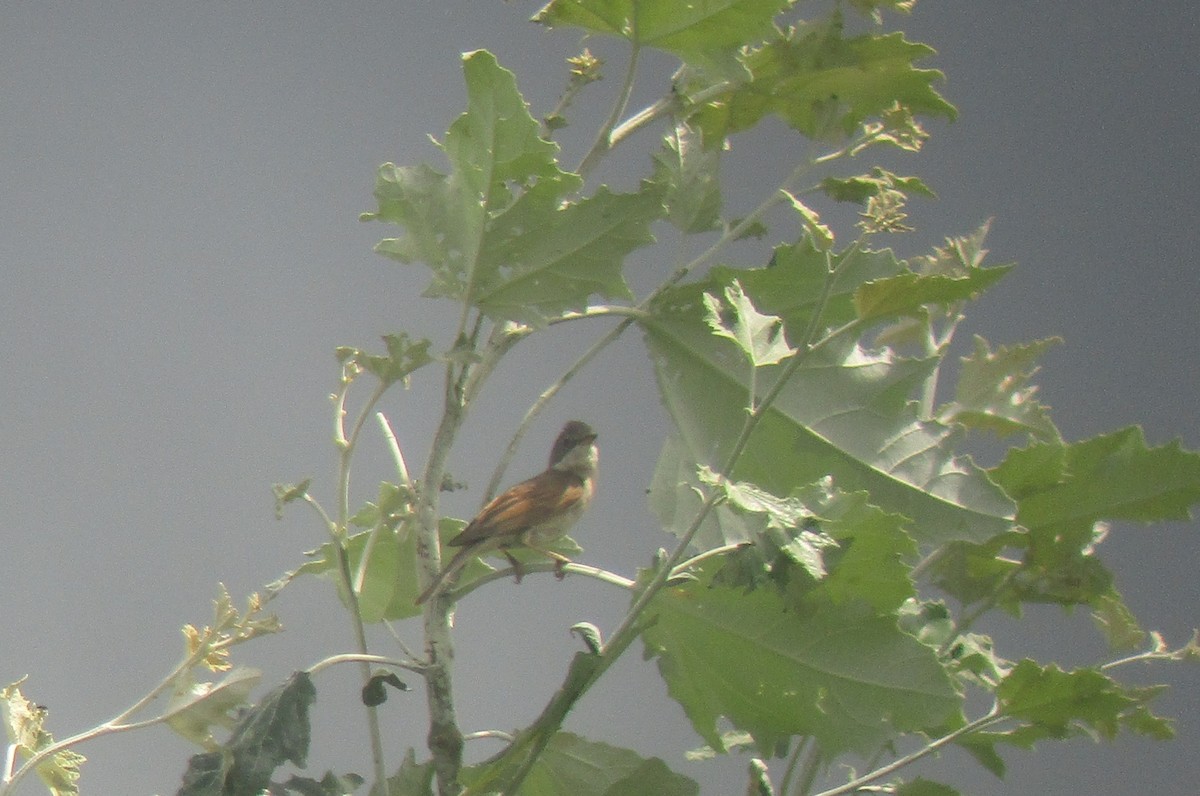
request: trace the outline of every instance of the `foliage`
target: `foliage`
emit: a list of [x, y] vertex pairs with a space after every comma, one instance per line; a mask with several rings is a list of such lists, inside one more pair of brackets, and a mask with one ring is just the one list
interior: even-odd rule
[[[694, 794], [699, 785], [655, 758], [561, 731], [566, 714], [638, 639], [710, 756], [751, 752], [748, 792], [781, 794], [846, 793], [868, 785], [911, 795], [957, 793], [949, 785], [904, 777], [909, 763], [957, 743], [999, 777], [1006, 769], [998, 749], [1081, 735], [1109, 740], [1121, 731], [1170, 738], [1171, 723], [1150, 710], [1157, 688], [1121, 684], [1113, 671], [1134, 660], [1195, 660], [1197, 639], [1173, 649], [1133, 617], [1098, 554], [1110, 523], [1187, 519], [1200, 497], [1200, 456], [1173, 443], [1152, 448], [1136, 426], [1073, 442], [1064, 440], [1031, 382], [1052, 340], [996, 346], [978, 336], [953, 377], [945, 366], [967, 308], [1008, 274], [1011, 264], [986, 265], [986, 224], [924, 255], [900, 257], [880, 237], [909, 229], [906, 199], [934, 194], [920, 178], [851, 162], [878, 149], [916, 153], [928, 136], [919, 119], [953, 119], [957, 110], [935, 89], [941, 73], [918, 65], [934, 51], [885, 28], [885, 14], [911, 12], [914, 2], [855, 0], [819, 19], [801, 19], [787, 0], [552, 0], [534, 17], [539, 24], [622, 40], [630, 57], [610, 114], [578, 167], [565, 167], [553, 137], [570, 131], [570, 103], [595, 87], [604, 65], [587, 51], [570, 60], [560, 104], [539, 124], [509, 71], [483, 49], [462, 57], [468, 105], [437, 144], [447, 165], [381, 166], [375, 181], [376, 208], [362, 217], [398, 227], [376, 250], [403, 265], [428, 268], [427, 298], [454, 304], [455, 328], [440, 342], [399, 332], [384, 336], [384, 354], [342, 346], [334, 410], [339, 471], [330, 512], [312, 495], [310, 481], [276, 487], [277, 508], [308, 505], [329, 539], [267, 592], [312, 575], [332, 581], [356, 631], [358, 652], [326, 663], [354, 660], [361, 667], [376, 794]], [[572, 564], [566, 569], [629, 591], [629, 612], [608, 634], [587, 621], [574, 627], [585, 643], [537, 719], [487, 762], [466, 767], [452, 699], [452, 606], [503, 573], [473, 561], [448, 595], [419, 607], [413, 601], [439, 569], [441, 546], [465, 524], [438, 511], [450, 449], [498, 361], [517, 343], [585, 317], [612, 318], [612, 328], [533, 405], [493, 477], [494, 485], [533, 416], [597, 353], [636, 323], [669, 421], [650, 491], [650, 509], [676, 542], [635, 578]], [[180, 793], [352, 793], [362, 780], [354, 775], [278, 780], [278, 768], [305, 764], [316, 665], [247, 707], [256, 672], [235, 668], [219, 683], [196, 683], [194, 670], [228, 668], [228, 647], [275, 628], [255, 601], [240, 615], [222, 592], [213, 626], [187, 629], [188, 655], [160, 690], [175, 694], [160, 720], [206, 749], [191, 759]], [[384, 422], [399, 476], [357, 510], [349, 505], [350, 463], [367, 421], [385, 390], [442, 368], [444, 411], [422, 473], [415, 477]], [[1019, 614], [1033, 602], [1089, 609], [1114, 648], [1145, 651], [1075, 671], [1001, 656], [1001, 643], [971, 629], [990, 610]], [[748, 215], [731, 219], [723, 208], [720, 172], [726, 141], [774, 117], [810, 143], [812, 155], [788, 168]], [[4, 796], [32, 766], [56, 793], [73, 793], [81, 759], [44, 733], [43, 714], [12, 685], [2, 693], [10, 742], [26, 764], [0, 786]], [[399, 666], [423, 677], [429, 696], [429, 758], [412, 750], [389, 772], [375, 712]], [[639, 130], [656, 125], [663, 138], [632, 191], [591, 184], [593, 169]], [[695, 241], [703, 251], [643, 295], [635, 295], [624, 272], [629, 254], [663, 260], [655, 235]], [[641, 111], [625, 116], [643, 50], [660, 50], [679, 60], [668, 92]], [[364, 625], [420, 617], [424, 651], [389, 660], [368, 655]], [[846, 231], [824, 220], [816, 206], [823, 201], [858, 204], [859, 223]], [[848, 753], [879, 762], [862, 775], [836, 782], [832, 763]], [[991, 468], [968, 455], [985, 433], [1011, 445]], [[747, 266], [734, 245], [769, 234], [776, 240], [768, 256]], [[373, 389], [356, 415], [346, 411], [352, 388], [365, 382]], [[530, 572], [552, 568], [538, 553], [513, 551]], [[992, 709], [971, 717], [981, 694]], [[122, 716], [105, 731], [133, 728]]]

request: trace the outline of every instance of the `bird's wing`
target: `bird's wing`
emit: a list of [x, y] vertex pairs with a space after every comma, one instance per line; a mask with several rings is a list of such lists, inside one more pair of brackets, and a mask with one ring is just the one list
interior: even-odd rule
[[525, 531], [567, 511], [586, 496], [585, 484], [577, 475], [556, 470], [549, 470], [533, 478], [515, 485], [488, 503], [463, 531], [447, 543], [453, 546], [464, 546], [499, 537], [514, 537]]

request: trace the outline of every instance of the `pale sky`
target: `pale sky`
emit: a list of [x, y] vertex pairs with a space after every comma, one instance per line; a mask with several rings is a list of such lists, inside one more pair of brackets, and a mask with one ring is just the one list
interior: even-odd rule
[[[560, 61], [579, 46], [576, 32], [549, 33], [525, 22], [536, 2], [343, 3], [198, 1], [7, 5], [1, 18], [0, 355], [0, 526], [5, 548], [0, 607], [0, 686], [29, 674], [24, 693], [50, 709], [49, 729], [61, 738], [109, 718], [155, 684], [181, 654], [181, 624], [206, 622], [218, 580], [239, 598], [302, 563], [302, 552], [325, 541], [314, 517], [297, 508], [275, 522], [269, 485], [314, 476], [314, 493], [329, 500], [334, 463], [328, 395], [335, 386], [335, 345], [373, 347], [384, 332], [437, 335], [449, 306], [418, 298], [426, 273], [374, 256], [370, 247], [393, 228], [360, 224], [380, 162], [443, 164], [426, 134], [441, 135], [463, 106], [459, 53], [486, 47], [514, 72], [536, 115], [549, 111], [560, 87]], [[1194, 3], [964, 3], [924, 0], [900, 27], [940, 51], [926, 64], [948, 73], [940, 89], [961, 111], [957, 124], [933, 123], [926, 153], [892, 163], [897, 171], [920, 174], [941, 196], [910, 208], [920, 234], [893, 243], [905, 257], [993, 217], [992, 260], [1020, 266], [973, 311], [963, 331], [1003, 344], [1062, 334], [1038, 381], [1060, 427], [1072, 441], [1140, 421], [1155, 445], [1176, 438], [1200, 448], [1195, 420], [1200, 360], [1195, 324], [1200, 95], [1200, 11]], [[458, 684], [464, 729], [512, 728], [536, 716], [579, 644], [566, 631], [577, 620], [611, 628], [626, 600], [586, 579], [531, 578], [518, 589], [506, 583], [459, 611]], [[640, 340], [631, 334], [568, 388], [532, 431], [510, 477], [534, 473], [562, 419], [579, 416], [599, 429], [603, 463], [600, 498], [576, 531], [587, 561], [629, 574], [669, 540], [656, 530], [642, 496], [665, 428]], [[1176, 685], [1157, 707], [1178, 720], [1175, 743], [1045, 744], [1034, 754], [1009, 753], [1010, 777], [1003, 783], [954, 752], [921, 770], [971, 793], [1191, 793], [1200, 772], [1200, 678], [1195, 667], [1154, 667], [1130, 675]], [[663, 758], [672, 769], [705, 782], [703, 796], [741, 792], [745, 760], [698, 766], [681, 755], [700, 744], [652, 668], [633, 651], [582, 704], [566, 728]], [[1118, 525], [1105, 547], [1120, 587], [1143, 622], [1181, 644], [1198, 620], [1196, 522], [1145, 529]], [[519, 347], [468, 424], [450, 469], [473, 489], [446, 501], [447, 510], [470, 514], [500, 450], [528, 403], [589, 341], [599, 327], [573, 329], [552, 344]], [[239, 650], [236, 661], [264, 669], [269, 685], [353, 644], [350, 627], [326, 583], [301, 582], [276, 604], [288, 633]], [[193, 748], [164, 728], [85, 745], [84, 794], [174, 794]], [[354, 669], [319, 679], [310, 770], [368, 770]], [[1083, 612], [1067, 623], [1079, 632], [1064, 645], [1054, 608], [1024, 627], [994, 622], [1004, 656], [1044, 655], [1070, 666], [1103, 660], [1106, 653]], [[731, 159], [729, 212], [749, 206], [801, 147], [782, 134], [737, 143]], [[411, 461], [420, 466], [435, 422], [440, 380], [432, 370], [384, 403]], [[409, 744], [423, 750], [424, 697], [418, 691], [384, 706], [391, 769]], [[356, 498], [368, 499], [390, 471], [377, 438], [364, 449]], [[643, 98], [654, 97], [666, 78], [646, 71]], [[614, 43], [590, 42], [597, 51], [618, 59]], [[415, 622], [400, 629], [419, 648]], [[480, 741], [473, 758], [497, 751]], [[596, 92], [607, 103], [616, 80]]]

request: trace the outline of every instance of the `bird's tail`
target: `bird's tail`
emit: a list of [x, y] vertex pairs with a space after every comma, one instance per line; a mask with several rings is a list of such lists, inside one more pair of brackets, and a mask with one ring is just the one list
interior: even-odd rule
[[438, 574], [433, 581], [416, 599], [414, 604], [421, 605], [441, 589], [452, 578], [474, 557], [479, 554], [477, 549], [471, 545], [458, 550], [451, 560]]

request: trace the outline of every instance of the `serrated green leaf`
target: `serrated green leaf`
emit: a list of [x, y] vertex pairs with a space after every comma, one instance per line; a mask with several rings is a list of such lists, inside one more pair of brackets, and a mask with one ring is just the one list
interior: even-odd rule
[[1141, 647], [1147, 641], [1147, 633], [1141, 628], [1132, 612], [1115, 589], [1108, 594], [1103, 595], [1092, 602], [1092, 620], [1104, 635], [1111, 649], [1116, 650], [1130, 650]]
[[709, 293], [705, 293], [706, 322], [715, 334], [731, 340], [744, 352], [754, 368], [776, 364], [794, 355], [796, 350], [787, 344], [782, 321], [779, 317], [760, 313], [745, 294], [740, 284], [736, 280], [724, 290], [725, 304]]
[[911, 272], [865, 283], [855, 292], [854, 301], [860, 319], [868, 322], [902, 316], [923, 317], [926, 305], [947, 306], [975, 299], [981, 293], [991, 287], [1010, 271], [1012, 266], [995, 266], [985, 269], [977, 268], [967, 275], [958, 276], [940, 275], [922, 275]]
[[238, 722], [229, 741], [218, 750], [192, 756], [177, 796], [240, 796], [259, 793], [268, 787], [275, 769], [288, 762], [304, 767], [310, 740], [309, 708], [316, 698], [316, 691], [307, 672], [296, 672], [284, 683], [265, 696], [259, 704], [246, 712]]
[[[796, 371], [755, 431], [730, 477], [751, 482], [779, 496], [831, 475], [834, 487], [845, 492], [865, 490], [874, 504], [912, 519], [911, 532], [919, 542], [940, 544], [954, 539], [983, 541], [1012, 527], [1013, 503], [972, 462], [954, 453], [961, 435], [957, 430], [919, 419], [914, 398], [938, 360], [901, 359], [888, 350], [868, 351], [846, 336], [814, 351]], [[736, 277], [755, 306], [765, 312], [794, 294], [778, 273], [739, 272], [724, 268], [703, 282], [666, 291], [653, 306], [651, 317], [641, 320], [655, 365], [661, 397], [681, 436], [677, 450], [696, 457], [695, 466], [722, 467], [724, 453], [732, 448], [749, 399], [741, 351], [731, 343], [708, 332], [702, 294], [722, 289]], [[760, 395], [771, 389], [782, 367], [770, 366], [758, 369]], [[798, 328], [784, 315], [787, 329]]]
[[557, 199], [580, 186], [580, 177], [560, 170], [556, 164], [557, 146], [539, 137], [540, 127], [530, 114], [511, 72], [501, 67], [489, 52], [478, 51], [464, 55], [463, 64], [469, 107], [448, 129], [442, 148], [452, 168], [448, 176], [424, 165], [405, 169], [389, 163], [380, 168], [376, 183], [377, 212], [363, 214], [362, 219], [392, 222], [405, 228], [406, 236], [383, 241], [375, 248], [381, 253], [405, 263], [425, 262], [434, 276], [424, 295], [473, 301], [478, 284], [496, 281], [486, 260], [485, 234], [496, 218], [528, 195], [532, 203], [551, 207]]
[[692, 234], [710, 231], [719, 227], [719, 217], [722, 201], [718, 171], [722, 153], [720, 148], [704, 148], [701, 135], [684, 122], [676, 122], [674, 134], [664, 138], [663, 146], [654, 156], [655, 169], [653, 181], [664, 186], [663, 199], [666, 210], [666, 219], [679, 230]]
[[[1131, 427], [1066, 446], [1064, 464], [1066, 479], [1060, 482], [1045, 484], [1041, 490], [1032, 491], [1027, 483], [1019, 505], [1018, 522], [1039, 534], [1067, 534], [1081, 543], [1090, 538], [1091, 528], [1097, 520], [1123, 520], [1146, 523], [1164, 520], [1186, 520], [1191, 518], [1191, 507], [1200, 500], [1200, 453], [1183, 450], [1178, 440], [1153, 448], [1148, 447], [1141, 427]], [[999, 467], [996, 474], [1003, 479], [1009, 471]]]
[[1029, 737], [1065, 738], [1084, 729], [1111, 740], [1122, 727], [1154, 737], [1164, 737], [1170, 733], [1170, 723], [1149, 713], [1146, 704], [1162, 689], [1125, 687], [1095, 669], [1078, 669], [1067, 673], [1053, 664], [1044, 667], [1029, 659], [1019, 663], [997, 687], [996, 694], [1005, 714], [1025, 720], [1033, 732]]
[[420, 764], [416, 762], [414, 750], [410, 747], [406, 750], [403, 762], [396, 774], [388, 778], [387, 789], [387, 796], [434, 796], [433, 784], [434, 768], [431, 760]]
[[802, 570], [806, 576], [793, 591], [799, 605], [861, 603], [882, 614], [894, 611], [915, 594], [906, 559], [916, 554], [916, 546], [903, 530], [906, 519], [871, 506], [865, 493], [844, 494], [823, 483], [796, 490], [786, 498], [778, 498], [751, 484], [706, 478], [701, 472], [701, 480], [726, 494], [725, 504], [742, 514], [762, 517], [756, 524], [748, 517], [755, 534], [755, 550], [745, 546], [727, 556], [715, 579], [727, 586], [761, 585], [768, 573], [779, 586], [789, 585], [790, 575], [784, 568], [788, 562]]
[[968, 605], [994, 598], [1001, 594], [1001, 590], [1019, 571], [1022, 563], [1000, 556], [1004, 538], [982, 544], [955, 542], [943, 547], [931, 569], [931, 580], [938, 588]]
[[1113, 594], [1113, 577], [1093, 553], [1093, 548], [1103, 537], [1110, 519], [1145, 523], [1191, 517], [1191, 506], [1200, 500], [1200, 454], [1183, 450], [1178, 441], [1154, 448], [1148, 447], [1140, 427], [1129, 428], [1070, 445], [1042, 443], [1011, 452], [1004, 462], [992, 471], [994, 477], [1009, 493], [1018, 496], [1018, 522], [1030, 532], [1013, 540], [1024, 553], [1022, 576], [1010, 585], [1006, 602], [1033, 601], [1096, 605], [1106, 596]]
[[997, 740], [994, 733], [976, 732], [956, 740], [956, 744], [966, 751], [982, 766], [998, 778], [1003, 778], [1007, 770], [1005, 762], [996, 750]]
[[[909, 562], [915, 555], [918, 548], [904, 528], [906, 521], [903, 516], [885, 512], [870, 504], [868, 495], [864, 492], [848, 493], [822, 491], [821, 497], [805, 499], [806, 505], [818, 515], [820, 528], [838, 543], [838, 547], [826, 556], [830, 574], [804, 600], [815, 605], [814, 597], [826, 599], [834, 605], [864, 603], [880, 614], [893, 612], [915, 595]], [[817, 493], [815, 487], [794, 494]]]
[[831, 249], [835, 240], [835, 236], [832, 230], [825, 224], [821, 222], [819, 214], [800, 200], [791, 192], [783, 191], [793, 208], [800, 217], [802, 226], [806, 236], [819, 251], [825, 252]]
[[[352, 575], [358, 580], [364, 556], [370, 550], [367, 566], [361, 577], [362, 587], [357, 595], [360, 612], [364, 622], [373, 623], [385, 619], [396, 620], [418, 615], [421, 608], [413, 603], [419, 593], [415, 538], [408, 529], [394, 531], [381, 528], [351, 535], [346, 542], [347, 556]], [[295, 570], [286, 574], [281, 581], [286, 582], [303, 575], [313, 575], [325, 578], [333, 583], [343, 603], [348, 604], [333, 542], [329, 542], [305, 554], [311, 559]], [[440, 530], [443, 543], [461, 530], [465, 523], [444, 517]]]
[[936, 194], [917, 176], [900, 176], [879, 167], [874, 167], [871, 173], [847, 178], [828, 177], [822, 180], [819, 186], [822, 192], [835, 201], [864, 204], [869, 198], [887, 189], [898, 190], [906, 194], [914, 194], [936, 199]]
[[405, 519], [411, 515], [415, 495], [411, 489], [402, 485], [389, 482], [381, 482], [376, 503], [366, 502], [348, 521], [357, 527], [369, 529], [379, 527], [393, 530]]
[[815, 516], [804, 501], [793, 497], [779, 498], [751, 484], [732, 482], [718, 478], [706, 468], [702, 468], [699, 479], [711, 488], [720, 490], [725, 495], [725, 504], [748, 518], [748, 523], [757, 537], [758, 547], [767, 547], [764, 570], [769, 568], [780, 553], [803, 569], [812, 580], [821, 580], [827, 573], [824, 558], [826, 551], [837, 546], [837, 542], [828, 535], [803, 526]]
[[338, 360], [344, 364], [350, 362], [373, 374], [387, 385], [402, 380], [419, 368], [433, 361], [433, 357], [428, 352], [431, 342], [426, 339], [414, 340], [410, 341], [407, 334], [402, 333], [384, 335], [382, 339], [387, 350], [387, 355], [373, 355], [352, 347], [342, 347], [337, 350]]
[[508, 212], [490, 222], [471, 300], [491, 317], [539, 325], [551, 316], [570, 310], [582, 310], [592, 295], [621, 299], [633, 298], [622, 276], [623, 259], [630, 252], [653, 241], [648, 227], [663, 213], [661, 187], [645, 184], [638, 193], [614, 194], [602, 186], [594, 196], [563, 206], [541, 202], [527, 194]]
[[218, 745], [212, 733], [213, 727], [231, 729], [237, 721], [236, 712], [247, 704], [250, 692], [260, 683], [262, 674], [259, 670], [246, 667], [239, 667], [232, 670], [217, 683], [197, 683], [189, 669], [176, 680], [171, 698], [163, 715], [171, 729], [186, 739], [210, 751], [216, 749]]
[[[54, 744], [53, 736], [43, 728], [48, 712], [46, 708], [35, 704], [24, 697], [19, 687], [24, 682], [23, 678], [0, 689], [0, 713], [10, 745], [9, 749], [13, 762], [24, 760]], [[69, 749], [64, 749], [50, 756], [37, 766], [36, 773], [53, 796], [77, 796], [79, 792], [80, 767], [86, 761], [85, 757]]]
[[[352, 577], [362, 584], [357, 596], [360, 615], [365, 623], [403, 619], [420, 614], [421, 609], [414, 601], [420, 592], [415, 536], [409, 529], [402, 527], [395, 532], [382, 528], [351, 535], [347, 541], [347, 555]], [[327, 579], [333, 583], [343, 604], [348, 604], [333, 543], [329, 542], [305, 554], [311, 559], [282, 577], [268, 588], [268, 592], [275, 592], [297, 577], [313, 575]], [[465, 566], [458, 580], [460, 587], [496, 571], [480, 559], [474, 559]], [[466, 523], [461, 520], [445, 517], [439, 523], [439, 534], [444, 550], [448, 541], [460, 532]], [[569, 557], [577, 556], [582, 550], [571, 537], [562, 537], [546, 548]], [[521, 563], [544, 560], [540, 553], [520, 548], [507, 551]], [[370, 553], [366, 569], [360, 573], [364, 556]], [[493, 555], [503, 555], [499, 550]]]
[[701, 2], [678, 0], [553, 0], [534, 16], [534, 21], [549, 26], [577, 26], [594, 33], [618, 36], [640, 47], [650, 47], [671, 52], [692, 65], [724, 72], [733, 71], [731, 55], [740, 46], [771, 34], [773, 18], [788, 5], [787, 0], [705, 0]]
[[869, 752], [898, 733], [924, 729], [942, 723], [958, 712], [959, 697], [936, 658], [935, 652], [900, 630], [893, 619], [831, 604], [805, 615], [787, 608], [774, 590], [759, 589], [749, 593], [714, 585], [703, 575], [700, 582], [669, 588], [659, 594], [648, 609], [653, 621], [643, 634], [647, 656], [655, 658], [672, 697], [681, 704], [697, 732], [712, 747], [722, 749], [718, 725], [723, 717], [735, 727], [752, 733], [760, 749], [772, 749], [778, 740], [793, 735], [812, 736], [829, 755], [847, 751]]
[[[928, 46], [906, 41], [901, 33], [868, 34], [846, 39], [837, 21], [788, 31], [741, 58], [752, 77], [728, 94], [701, 107], [693, 118], [710, 146], [737, 132], [756, 126], [766, 115], [776, 115], [805, 136], [815, 139], [836, 139], [850, 134], [869, 118], [881, 116], [897, 103], [916, 113], [953, 119], [957, 111], [931, 87], [943, 75], [936, 70], [914, 68], [913, 64], [934, 54]], [[689, 84], [687, 93], [691, 96], [705, 87]]]
[[296, 500], [302, 499], [306, 496], [312, 479], [310, 478], [294, 484], [283, 484], [277, 483], [272, 486], [272, 491], [275, 498], [275, 513], [276, 519], [282, 519], [283, 506]]
[[709, 284], [724, 285], [735, 279], [739, 281], [761, 311], [782, 317], [787, 329], [803, 330], [809, 325], [812, 313], [823, 289], [828, 270], [832, 268], [836, 275], [830, 290], [827, 307], [822, 316], [824, 327], [838, 327], [856, 318], [853, 302], [854, 292], [862, 282], [892, 276], [904, 271], [904, 264], [898, 261], [891, 250], [863, 250], [855, 248], [841, 253], [824, 251], [807, 235], [800, 242], [776, 247], [766, 268], [738, 269], [719, 265], [711, 271]]
[[[666, 796], [696, 796], [700, 787], [692, 780], [673, 772], [658, 758], [644, 758], [632, 751], [585, 739], [572, 733], [560, 732], [553, 737], [517, 792], [518, 796], [632, 796], [644, 794], [662, 794]], [[494, 766], [485, 765], [467, 768], [460, 777], [460, 782], [469, 786], [485, 777], [495, 775]]]
[[939, 409], [938, 414], [945, 422], [957, 422], [975, 428], [989, 430], [1001, 437], [1016, 432], [1024, 432], [1037, 439], [1050, 442], [1061, 440], [1061, 435], [1049, 416], [1047, 408], [1035, 399], [1036, 387], [1028, 384], [1037, 370], [1035, 363], [1048, 348], [1061, 342], [1061, 338], [1050, 338], [1012, 347], [1001, 346], [994, 353], [982, 337], [976, 336], [974, 354], [963, 358], [954, 401]]
[[1024, 448], [1011, 448], [1003, 461], [988, 472], [993, 480], [1004, 488], [1007, 494], [1018, 501], [1026, 497], [1063, 484], [1067, 479], [1067, 446], [1063, 444], [1037, 443]]

